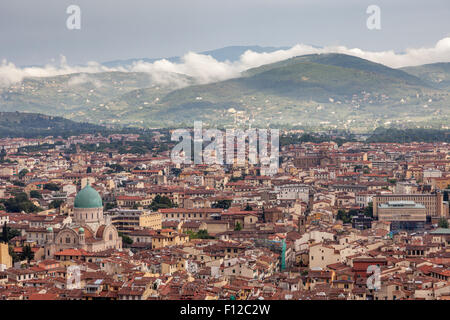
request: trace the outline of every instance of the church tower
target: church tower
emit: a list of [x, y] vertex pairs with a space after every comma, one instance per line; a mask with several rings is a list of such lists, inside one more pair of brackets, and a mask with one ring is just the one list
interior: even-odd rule
[[298, 231], [301, 235], [302, 234], [306, 232], [306, 223], [307, 217], [304, 215], [302, 215], [298, 217]]

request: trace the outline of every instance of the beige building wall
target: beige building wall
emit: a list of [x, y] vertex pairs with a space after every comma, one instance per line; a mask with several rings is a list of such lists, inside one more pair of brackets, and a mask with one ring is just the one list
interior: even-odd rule
[[162, 229], [162, 213], [153, 212], [151, 213], [144, 214], [140, 216], [139, 217], [139, 226], [145, 228], [154, 230], [158, 230]]
[[153, 237], [152, 240], [152, 247], [153, 249], [157, 249], [165, 247], [178, 245], [182, 245], [188, 242], [189, 242], [189, 236], [184, 234], [178, 234], [177, 232], [170, 230], [172, 231], [164, 231], [162, 232], [158, 235]]
[[12, 267], [12, 258], [9, 254], [9, 249], [8, 244], [4, 243], [0, 243], [0, 265], [5, 265], [7, 269]]
[[95, 178], [91, 177], [86, 177], [81, 179], [81, 189], [85, 188], [87, 185], [89, 181], [90, 186], [91, 184], [92, 186], [95, 182]]
[[320, 244], [312, 244], [309, 249], [309, 268], [320, 268], [325, 269], [327, 265], [338, 263], [342, 260], [339, 252], [335, 249], [331, 247], [324, 246]]
[[212, 220], [207, 222], [206, 221], [208, 234], [215, 234], [225, 232], [230, 230], [229, 224], [222, 221], [218, 221]]
[[404, 208], [398, 207], [400, 208], [378, 208], [378, 215], [379, 221], [426, 221], [426, 208]]

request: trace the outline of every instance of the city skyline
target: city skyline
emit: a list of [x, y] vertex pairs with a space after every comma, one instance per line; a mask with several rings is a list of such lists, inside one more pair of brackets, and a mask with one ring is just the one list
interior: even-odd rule
[[[17, 0], [0, 2], [0, 308], [13, 301], [30, 305], [30, 301], [104, 301], [123, 309], [121, 302], [140, 300], [145, 312], [131, 306], [132, 318], [161, 311], [167, 319], [286, 318], [298, 317], [311, 307], [315, 315], [340, 310], [357, 317], [364, 315], [350, 304], [355, 301], [374, 316], [386, 317], [388, 309], [376, 306], [383, 300], [411, 312], [424, 300], [442, 304], [450, 300], [450, 0], [319, 0], [127, 0]], [[325, 308], [331, 301], [338, 301], [345, 309]], [[40, 310], [31, 307], [26, 318], [35, 319]], [[104, 317], [104, 308], [91, 304]], [[49, 312], [61, 318], [63, 313]]]

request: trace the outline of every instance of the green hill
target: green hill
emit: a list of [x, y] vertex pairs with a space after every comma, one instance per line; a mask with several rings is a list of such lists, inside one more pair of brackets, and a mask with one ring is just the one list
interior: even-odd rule
[[50, 116], [32, 113], [10, 112], [0, 112], [0, 138], [11, 137], [27, 137], [27, 138], [64, 135], [65, 136], [74, 135], [84, 133], [93, 133], [106, 132], [108, 128], [88, 123], [79, 123], [59, 117]]
[[240, 98], [244, 95], [260, 92], [265, 92], [272, 95], [291, 97], [297, 99], [312, 99], [319, 102], [328, 101], [330, 97], [343, 98], [350, 98], [363, 92], [382, 92], [386, 94], [396, 93], [400, 90], [408, 89], [417, 90], [431, 89], [424, 81], [403, 71], [394, 69], [358, 58], [339, 54], [329, 54], [325, 55], [313, 55], [298, 57], [277, 63], [251, 69], [244, 73], [244, 77], [207, 85], [188, 87], [169, 93], [163, 101], [170, 104], [175, 104], [183, 100], [191, 100], [200, 97], [208, 97], [212, 102], [225, 101], [235, 97]]
[[[120, 116], [121, 110], [115, 110], [106, 105], [108, 101], [140, 88], [147, 88], [147, 92], [168, 92], [174, 88], [155, 84], [151, 77], [148, 73], [136, 72], [103, 72], [101, 73], [78, 73], [51, 77], [37, 78], [26, 78], [21, 82], [6, 88], [0, 88], [0, 106], [2, 111], [15, 111], [40, 113], [61, 116], [71, 119], [96, 123], [101, 122], [110, 114]], [[172, 75], [188, 84], [191, 79], [182, 75]]]
[[430, 64], [418, 66], [401, 68], [402, 70], [410, 74], [422, 79], [431, 85], [442, 89], [446, 89], [446, 90], [450, 89], [450, 63], [433, 63], [435, 64]]
[[[331, 123], [336, 126], [361, 125], [361, 127], [381, 125], [394, 121], [407, 121], [414, 122], [429, 121], [434, 117], [443, 115], [448, 108], [449, 92], [442, 92], [421, 79], [408, 73], [355, 57], [339, 54], [325, 54], [303, 56], [249, 70], [240, 78], [204, 85], [192, 86], [172, 91], [149, 108], [128, 113], [125, 117], [131, 119], [135, 117], [153, 125], [157, 124], [156, 120], [176, 126], [181, 121], [188, 124], [195, 120], [201, 120], [217, 124], [228, 124], [238, 121], [252, 121], [258, 125], [277, 124], [302, 125]], [[141, 98], [150, 95], [145, 89], [141, 89]], [[127, 99], [122, 99], [121, 104], [125, 105]], [[238, 112], [228, 112], [232, 108]], [[435, 102], [429, 104], [430, 99]]]
[[175, 74], [167, 75], [181, 85], [174, 86], [171, 80], [165, 85], [157, 85], [147, 73], [106, 72], [95, 74], [75, 74], [46, 78], [28, 78], [17, 84], [0, 90], [0, 107], [2, 111], [24, 111], [63, 116], [69, 119], [100, 124], [117, 124], [146, 127], [191, 126], [194, 121], [201, 120], [215, 126], [225, 126], [234, 124], [262, 126], [322, 126], [341, 129], [356, 128], [367, 130], [381, 126], [404, 125], [411, 127], [422, 125], [437, 127], [449, 123], [450, 95], [448, 89], [449, 64], [438, 64], [400, 69], [394, 69], [356, 57], [340, 54], [316, 54], [296, 57], [245, 71], [239, 78], [197, 86], [195, 80], [183, 75]]
[[372, 62], [367, 60], [352, 56], [341, 54], [336, 54], [332, 53], [330, 54], [314, 54], [301, 56], [279, 62], [248, 70], [245, 74], [252, 75], [278, 68], [294, 66], [304, 63], [311, 63], [357, 70], [364, 72], [377, 74], [394, 79], [400, 79], [405, 82], [412, 85], [427, 85], [424, 81], [419, 78], [401, 70], [390, 68], [381, 64]]

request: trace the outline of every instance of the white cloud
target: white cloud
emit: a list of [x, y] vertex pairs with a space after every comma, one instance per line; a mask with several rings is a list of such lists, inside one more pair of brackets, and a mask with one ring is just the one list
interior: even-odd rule
[[165, 85], [184, 86], [188, 84], [186, 77], [179, 77], [177, 73], [194, 78], [199, 83], [209, 83], [239, 77], [243, 71], [266, 64], [277, 62], [296, 56], [318, 53], [337, 53], [348, 54], [396, 68], [438, 62], [450, 62], [450, 37], [439, 40], [433, 48], [412, 48], [405, 50], [405, 53], [396, 53], [392, 51], [384, 51], [376, 52], [366, 51], [356, 48], [349, 48], [342, 46], [332, 46], [321, 48], [316, 48], [308, 45], [298, 44], [287, 50], [281, 50], [269, 53], [259, 53], [248, 51], [243, 54], [238, 61], [227, 61], [223, 62], [217, 61], [213, 57], [190, 52], [183, 56], [180, 63], [175, 63], [164, 59], [151, 63], [140, 61], [127, 67], [115, 68], [108, 68], [92, 61], [85, 66], [69, 66], [63, 56], [59, 66], [49, 65], [44, 67], [18, 68], [14, 64], [3, 61], [0, 67], [0, 86], [6, 86], [19, 81], [26, 77], [43, 77], [82, 72], [91, 73], [110, 71], [128, 71], [149, 73], [155, 83]]
[[371, 52], [355, 48], [353, 49], [348, 49], [344, 47], [336, 47], [334, 51], [332, 47], [328, 49], [330, 52], [337, 52], [352, 55], [389, 66], [389, 67], [396, 68], [441, 62], [450, 62], [450, 37], [439, 40], [434, 47], [428, 48], [412, 48], [406, 49], [404, 54], [398, 54], [393, 51]]
[[409, 49], [403, 54], [399, 54], [392, 51], [372, 52], [354, 48], [349, 49], [343, 46], [334, 46], [319, 48], [301, 44], [296, 45], [287, 50], [280, 50], [269, 53], [259, 53], [251, 51], [245, 52], [238, 61], [232, 62], [220, 62], [211, 57], [191, 52], [183, 56], [180, 63], [174, 63], [166, 60], [162, 60], [152, 63], [148, 63], [140, 61], [132, 65], [131, 71], [140, 71], [159, 74], [164, 73], [181, 73], [192, 77], [201, 83], [207, 83], [224, 80], [240, 76], [243, 71], [263, 65], [273, 63], [294, 57], [308, 54], [341, 53], [355, 56], [375, 62], [381, 63], [394, 68], [438, 62], [450, 62], [450, 38], [446, 38], [439, 41], [435, 47], [429, 48]]
[[70, 78], [67, 83], [69, 87], [78, 86], [86, 83], [90, 83], [96, 87], [97, 88], [99, 88], [103, 86], [103, 84], [102, 82], [98, 80], [88, 76], [86, 73], [82, 73], [82, 74], [77, 75]]
[[174, 63], [164, 59], [151, 63], [140, 61], [133, 64], [130, 70], [136, 72], [147, 72], [151, 74], [161, 75], [162, 74], [183, 74], [193, 78], [200, 83], [208, 83], [227, 79], [238, 76], [242, 70], [238, 63], [226, 62], [219, 62], [210, 56], [189, 52], [183, 56], [180, 63]]
[[42, 67], [33, 67], [19, 68], [12, 63], [5, 60], [4, 59], [0, 65], [0, 86], [8, 86], [14, 83], [19, 82], [28, 77], [47, 77], [77, 73], [96, 73], [108, 71], [127, 71], [123, 68], [117, 69], [108, 68], [96, 62], [88, 62], [86, 66], [70, 66], [67, 62], [65, 57], [61, 56], [59, 64], [49, 64]]

